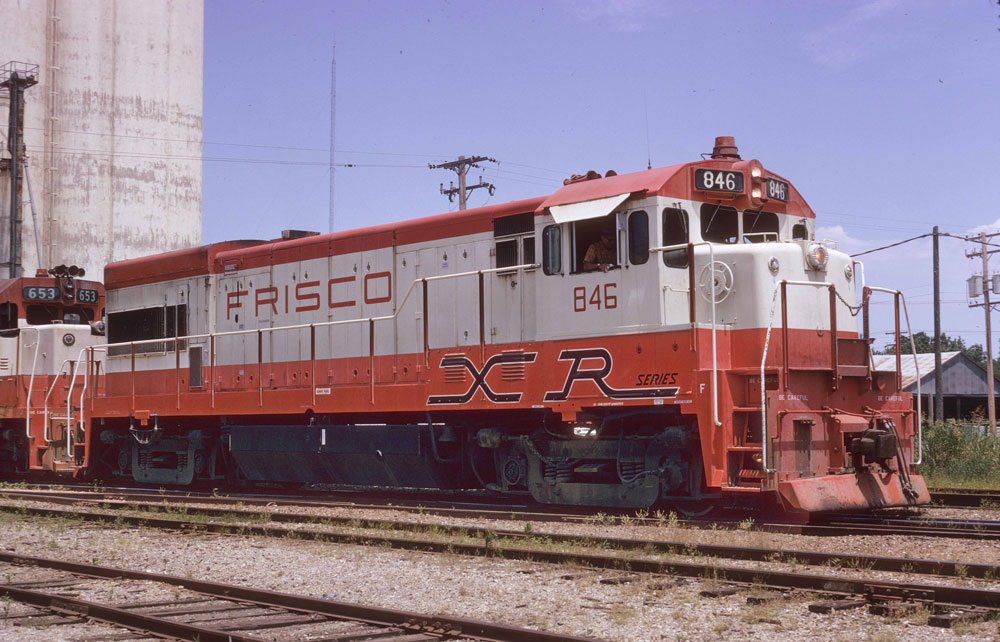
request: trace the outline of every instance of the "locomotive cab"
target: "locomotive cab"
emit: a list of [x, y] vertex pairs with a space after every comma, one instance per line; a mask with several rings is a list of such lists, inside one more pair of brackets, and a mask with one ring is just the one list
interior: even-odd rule
[[[566, 491], [594, 469], [594, 438], [605, 443], [603, 468], [619, 472], [603, 490], [591, 484], [585, 500], [634, 505], [659, 492], [658, 499], [739, 496], [767, 490], [787, 509], [810, 512], [929, 502], [924, 482], [910, 470], [920, 459], [919, 426], [897, 374], [872, 370], [867, 301], [877, 290], [894, 294], [898, 338], [901, 294], [857, 284], [856, 263], [829, 241], [815, 241], [814, 215], [792, 185], [754, 160], [742, 161], [731, 141], [723, 138], [709, 160], [631, 175], [578, 177], [539, 207], [543, 277], [536, 283], [539, 339], [570, 342], [588, 337], [602, 352], [565, 350], [582, 358], [572, 362], [566, 392], [591, 389], [578, 375], [585, 371], [604, 396], [619, 400], [559, 410], [566, 425], [582, 424], [575, 445], [557, 446], [570, 463], [554, 485], [546, 457], [528, 455], [527, 485], [537, 500], [566, 501]], [[601, 251], [615, 258], [599, 270], [585, 268], [596, 241], [611, 230], [612, 244]], [[632, 475], [621, 474], [630, 447], [649, 454]], [[878, 458], [870, 455], [877, 443], [883, 444]], [[649, 404], [660, 405], [655, 421]], [[624, 406], [609, 412], [600, 406]]]
[[35, 276], [0, 280], [0, 405], [3, 409], [3, 418], [0, 422], [0, 472], [7, 474], [23, 473], [32, 470], [71, 471], [83, 462], [83, 442], [70, 429], [72, 422], [68, 419], [66, 387], [78, 362], [82, 348], [103, 341], [103, 321], [104, 288], [99, 282], [84, 280], [84, 270], [75, 266], [59, 266], [50, 270], [39, 270]]

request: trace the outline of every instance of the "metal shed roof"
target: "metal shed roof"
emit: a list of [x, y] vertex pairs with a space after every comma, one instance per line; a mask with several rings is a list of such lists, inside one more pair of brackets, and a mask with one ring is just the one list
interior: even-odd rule
[[[942, 382], [945, 395], [987, 395], [986, 371], [981, 365], [959, 351], [942, 352]], [[935, 393], [934, 382], [935, 357], [933, 353], [916, 354], [920, 374], [922, 395]], [[903, 388], [907, 391], [914, 392], [916, 388], [916, 372], [912, 355], [904, 353], [901, 356], [901, 369]], [[888, 371], [896, 371], [895, 355], [873, 355], [875, 370]]]

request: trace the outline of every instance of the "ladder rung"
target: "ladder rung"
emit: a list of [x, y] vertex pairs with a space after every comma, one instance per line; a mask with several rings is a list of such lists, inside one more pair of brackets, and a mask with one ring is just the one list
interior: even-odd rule
[[838, 365], [838, 375], [842, 377], [865, 377], [869, 376], [869, 367], [862, 365]]
[[721, 490], [725, 492], [741, 492], [756, 493], [760, 493], [762, 489], [760, 487], [738, 486], [722, 486]]

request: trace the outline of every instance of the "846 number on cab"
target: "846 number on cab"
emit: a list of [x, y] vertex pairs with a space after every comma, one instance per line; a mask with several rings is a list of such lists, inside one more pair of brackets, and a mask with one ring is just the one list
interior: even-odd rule
[[613, 309], [617, 307], [616, 283], [608, 283], [594, 286], [593, 290], [588, 293], [588, 288], [581, 286], [575, 287], [573, 291], [573, 296], [574, 312], [585, 312], [588, 308], [605, 309]]

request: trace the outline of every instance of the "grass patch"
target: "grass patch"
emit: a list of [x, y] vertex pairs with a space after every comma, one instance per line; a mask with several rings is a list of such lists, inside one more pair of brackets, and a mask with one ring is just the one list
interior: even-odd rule
[[924, 460], [919, 469], [930, 487], [956, 487], [990, 489], [1000, 489], [1000, 439], [989, 434], [951, 422], [928, 425], [924, 426]]

